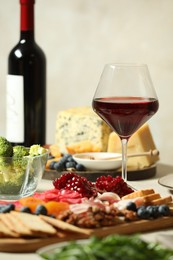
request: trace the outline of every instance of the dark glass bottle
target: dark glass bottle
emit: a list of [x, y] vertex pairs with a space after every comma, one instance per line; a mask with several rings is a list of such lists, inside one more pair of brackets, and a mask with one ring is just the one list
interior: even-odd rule
[[45, 144], [46, 128], [46, 59], [44, 53], [34, 40], [34, 4], [35, 0], [20, 0], [21, 11], [20, 26], [20, 39], [18, 43], [11, 51], [8, 58], [7, 94], [7, 113], [6, 138], [14, 145], [19, 145], [30, 146], [33, 144], [38, 144], [42, 145]]

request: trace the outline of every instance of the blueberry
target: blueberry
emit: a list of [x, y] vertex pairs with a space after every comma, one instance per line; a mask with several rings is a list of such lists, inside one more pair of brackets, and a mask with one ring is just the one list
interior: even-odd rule
[[64, 169], [64, 165], [65, 164], [61, 163], [61, 161], [57, 162], [55, 162], [54, 167], [54, 169], [58, 171], [62, 171]]
[[29, 207], [25, 206], [23, 206], [20, 210], [20, 212], [31, 213], [31, 209]]
[[0, 212], [1, 213], [7, 213], [15, 209], [15, 205], [13, 204], [7, 204], [9, 205], [5, 205], [1, 207]]
[[54, 169], [54, 166], [56, 162], [54, 161], [52, 161], [49, 166], [50, 169]]
[[161, 216], [161, 213], [159, 211], [159, 206], [153, 206], [153, 218], [156, 218]]
[[70, 154], [65, 154], [63, 157], [65, 161], [66, 162], [71, 161], [72, 157], [72, 155]]
[[8, 207], [10, 210], [15, 210], [15, 205], [13, 204], [9, 204]]
[[136, 204], [133, 202], [131, 201], [127, 203], [126, 208], [127, 210], [136, 211], [137, 211]]
[[72, 162], [67, 162], [65, 165], [66, 168], [76, 168], [76, 163], [71, 161]]
[[60, 160], [61, 163], [65, 165], [65, 164], [67, 161], [70, 155], [68, 154], [67, 154], [63, 156]]
[[148, 212], [150, 216], [150, 218], [156, 218], [162, 215], [159, 213], [158, 206], [147, 206], [146, 209]]
[[47, 215], [47, 210], [45, 206], [43, 205], [39, 205], [36, 207], [35, 214], [37, 215], [41, 215], [39, 214], [43, 215]]
[[2, 205], [0, 207], [0, 213], [3, 213], [4, 207], [6, 206]]
[[147, 206], [146, 209], [151, 219], [153, 216], [153, 211], [154, 213], [153, 206]]
[[147, 206], [146, 209], [148, 213], [150, 218], [153, 218], [153, 212], [154, 214], [153, 206]]
[[76, 164], [76, 170], [79, 171], [84, 171], [85, 170], [85, 166], [81, 164]]
[[158, 208], [159, 213], [163, 216], [167, 216], [170, 215], [170, 210], [168, 206], [166, 205], [160, 205]]
[[70, 158], [69, 156], [67, 160], [68, 162], [72, 162], [76, 163], [76, 162], [71, 155]]
[[146, 219], [150, 218], [150, 215], [148, 211], [147, 211], [145, 206], [142, 206], [138, 208], [137, 211], [137, 216], [142, 219]]

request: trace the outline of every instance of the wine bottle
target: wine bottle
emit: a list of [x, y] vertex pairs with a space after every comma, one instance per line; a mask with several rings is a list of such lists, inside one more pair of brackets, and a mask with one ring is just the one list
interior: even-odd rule
[[19, 145], [30, 146], [33, 144], [38, 144], [42, 145], [45, 144], [46, 126], [46, 58], [44, 53], [35, 41], [34, 34], [34, 8], [35, 0], [20, 0], [20, 39], [16, 46], [11, 51], [8, 58], [7, 92], [7, 108], [6, 138], [14, 145]]

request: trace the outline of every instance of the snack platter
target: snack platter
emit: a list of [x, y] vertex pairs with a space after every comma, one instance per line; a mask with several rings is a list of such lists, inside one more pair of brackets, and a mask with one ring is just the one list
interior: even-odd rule
[[[129, 219], [125, 221], [118, 217], [114, 220], [115, 222], [109, 226], [101, 226], [93, 228], [89, 227], [79, 227], [57, 218], [51, 218], [50, 216], [29, 214], [25, 212], [12, 211], [8, 213], [0, 213], [0, 252], [34, 252], [41, 247], [55, 243], [66, 241], [82, 239], [86, 239], [92, 236], [103, 237], [113, 234], [119, 234], [128, 235], [138, 233], [143, 233], [153, 231], [161, 230], [173, 227], [173, 205], [172, 196], [162, 197], [152, 189], [147, 189], [133, 192], [131, 197], [124, 196], [124, 200], [134, 198], [135, 193], [135, 198], [139, 199], [139, 193], [146, 205], [160, 205], [167, 204], [170, 209], [170, 214], [148, 219]], [[107, 218], [106, 214], [103, 219]], [[5, 230], [4, 227], [4, 222], [5, 224]]]

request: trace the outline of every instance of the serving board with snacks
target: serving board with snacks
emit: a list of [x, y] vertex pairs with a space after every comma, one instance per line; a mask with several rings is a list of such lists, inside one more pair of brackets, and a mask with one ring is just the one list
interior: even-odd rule
[[[163, 197], [152, 189], [133, 191], [128, 189], [125, 195], [120, 197], [115, 193], [103, 193], [97, 196], [95, 201], [91, 198], [82, 200], [80, 196], [74, 199], [81, 203], [74, 203], [66, 210], [60, 211], [57, 215], [51, 216], [54, 211], [50, 211], [46, 216], [41, 210], [38, 215], [33, 207], [34, 203], [39, 202], [44, 198], [42, 206], [43, 210], [49, 203], [48, 198], [55, 194], [55, 190], [47, 191], [43, 194], [37, 194], [31, 198], [24, 198], [18, 201], [16, 211], [14, 208], [10, 211], [5, 213], [0, 213], [0, 252], [34, 252], [39, 248], [49, 244], [72, 240], [85, 239], [92, 236], [103, 237], [113, 234], [130, 234], [147, 232], [165, 229], [173, 227], [173, 203], [172, 196]], [[54, 199], [52, 209], [54, 210], [56, 204], [63, 193], [64, 197], [72, 201], [73, 193], [67, 191], [56, 191], [57, 197]], [[19, 204], [24, 205], [26, 211], [26, 205], [31, 206], [32, 201], [32, 214], [19, 210]]]

